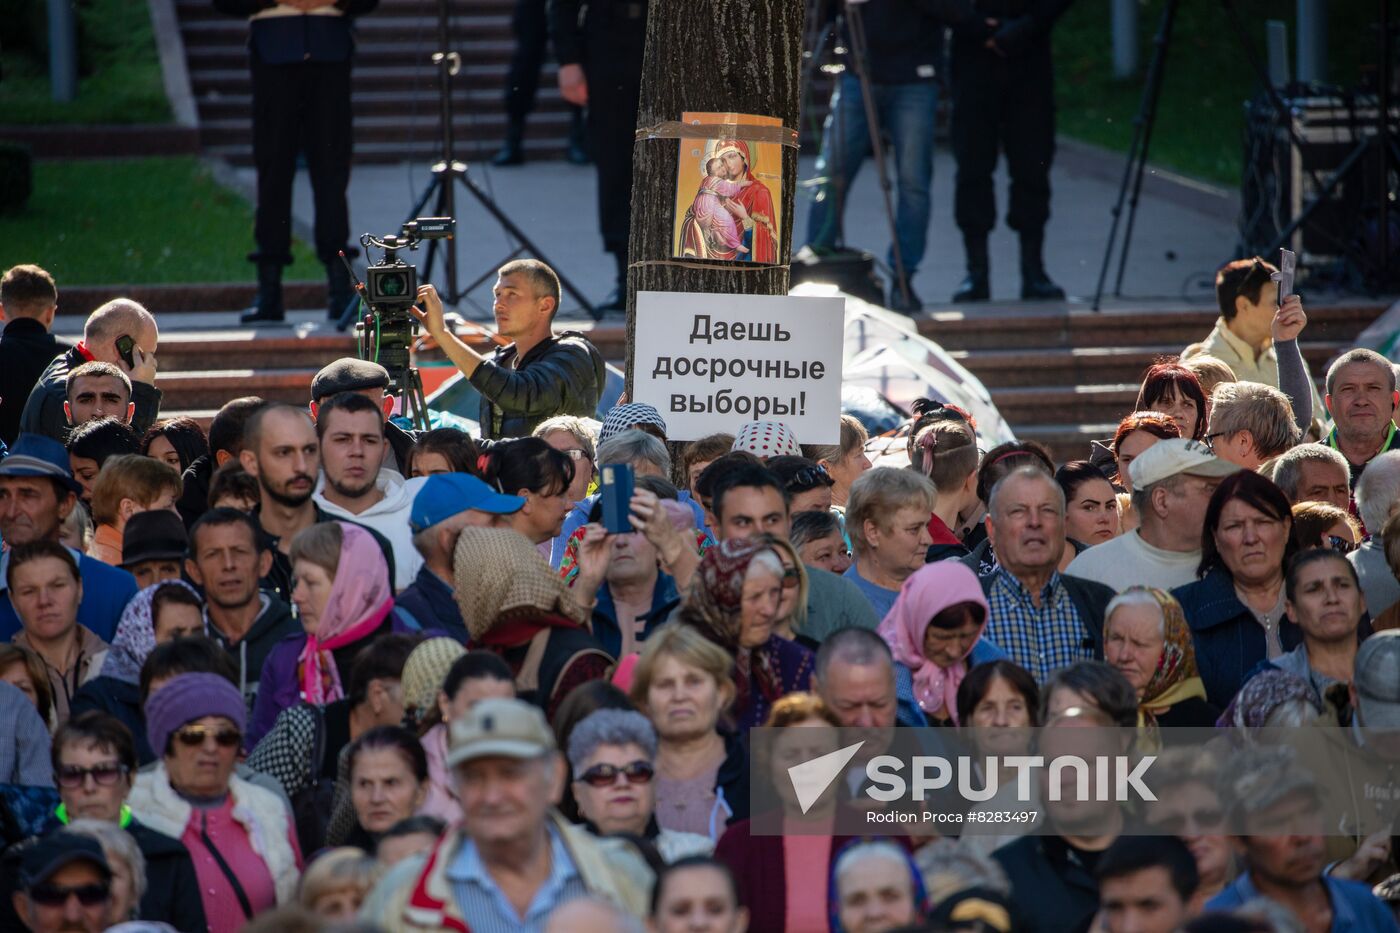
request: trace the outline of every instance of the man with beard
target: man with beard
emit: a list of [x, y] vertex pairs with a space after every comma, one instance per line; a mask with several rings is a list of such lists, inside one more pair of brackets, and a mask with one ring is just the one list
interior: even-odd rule
[[[285, 602], [290, 598], [293, 583], [290, 556], [291, 541], [298, 532], [318, 522], [341, 520], [321, 510], [312, 499], [320, 467], [320, 447], [315, 428], [307, 411], [287, 404], [273, 404], [260, 409], [247, 421], [240, 461], [245, 471], [259, 482], [260, 502], [252, 513], [261, 530], [261, 545], [272, 557], [269, 569], [263, 574], [262, 585]], [[392, 547], [377, 531], [367, 528], [383, 550], [393, 580], [395, 566]]]
[[207, 635], [226, 651], [239, 673], [238, 684], [251, 712], [256, 698], [263, 662], [279, 640], [302, 631], [285, 601], [259, 588], [259, 579], [267, 575], [272, 563], [272, 555], [263, 545], [263, 537], [251, 516], [232, 508], [215, 508], [203, 514], [190, 531], [190, 555], [185, 564], [188, 577], [204, 590]]
[[1227, 786], [1230, 829], [1234, 834], [1234, 847], [1245, 869], [1218, 895], [1206, 903], [1206, 910], [1231, 911], [1259, 897], [1274, 901], [1291, 911], [1309, 930], [1395, 930], [1395, 921], [1383, 903], [1362, 883], [1342, 879], [1326, 872], [1327, 862], [1321, 789], [1304, 769], [1300, 769], [1289, 748], [1259, 748], [1253, 755], [1236, 758]]
[[1378, 455], [1400, 447], [1400, 435], [1392, 418], [1400, 395], [1396, 390], [1395, 372], [1386, 358], [1369, 349], [1358, 348], [1343, 354], [1329, 369], [1327, 375], [1325, 404], [1336, 425], [1326, 439], [1327, 445], [1341, 452], [1349, 462], [1353, 489], [1369, 461]]
[[412, 498], [400, 474], [382, 468], [386, 452], [385, 418], [382, 409], [366, 396], [351, 392], [343, 392], [320, 403], [316, 426], [322, 456], [323, 474], [321, 486], [312, 499], [316, 506], [334, 518], [357, 522], [383, 534], [393, 546], [397, 572], [393, 587], [399, 591], [412, 584], [423, 561], [414, 546], [408, 521]]

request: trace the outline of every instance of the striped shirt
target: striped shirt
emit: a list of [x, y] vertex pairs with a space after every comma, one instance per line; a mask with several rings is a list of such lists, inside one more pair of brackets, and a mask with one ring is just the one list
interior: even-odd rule
[[1093, 647], [1079, 613], [1058, 572], [1054, 573], [1040, 595], [1040, 607], [1035, 606], [1030, 593], [1018, 579], [1001, 566], [994, 574], [988, 598], [990, 615], [983, 637], [1001, 647], [1013, 661], [1027, 669], [1042, 684], [1051, 672], [1079, 660], [1093, 658]]
[[549, 826], [551, 873], [536, 893], [522, 918], [491, 878], [473, 843], [467, 838], [445, 873], [462, 914], [473, 933], [541, 933], [548, 917], [555, 909], [568, 901], [588, 895], [588, 891], [560, 836], [553, 827]]

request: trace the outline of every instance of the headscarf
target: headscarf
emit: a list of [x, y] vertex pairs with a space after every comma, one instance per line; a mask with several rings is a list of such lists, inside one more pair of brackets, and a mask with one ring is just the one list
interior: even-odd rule
[[980, 639], [989, 615], [988, 605], [980, 583], [971, 569], [957, 561], [941, 561], [925, 565], [906, 579], [892, 607], [878, 627], [878, 632], [889, 646], [895, 660], [911, 670], [915, 696], [921, 708], [928, 713], [946, 712], [957, 723], [957, 690], [968, 670], [966, 656], [950, 667], [940, 667], [925, 656], [923, 649], [925, 636], [932, 620], [939, 612], [961, 603], [971, 603], [981, 609]]
[[[1164, 646], [1156, 668], [1143, 691], [1138, 710], [1138, 725], [1149, 743], [1158, 742], [1159, 735], [1156, 717], [1178, 703], [1191, 698], [1206, 699], [1206, 691], [1198, 670], [1191, 633], [1182, 608], [1175, 598], [1163, 590], [1144, 586], [1134, 586], [1123, 592], [1146, 592], [1156, 601], [1163, 618]], [[1105, 618], [1104, 635], [1107, 640], [1111, 621]]]
[[766, 651], [759, 649], [743, 649], [740, 644], [743, 587], [751, 562], [760, 553], [772, 550], [771, 545], [759, 538], [741, 540], [727, 539], [710, 548], [701, 559], [689, 592], [681, 608], [679, 620], [693, 626], [707, 638], [734, 656], [736, 663], [736, 708], [745, 708], [749, 698], [751, 673], [765, 699], [774, 700], [782, 694], [782, 687], [773, 660]]
[[784, 423], [772, 421], [756, 421], [745, 423], [740, 429], [730, 451], [745, 451], [753, 454], [763, 461], [778, 456], [802, 456], [801, 448], [792, 430]]
[[164, 580], [147, 587], [133, 596], [124, 609], [105, 660], [99, 675], [138, 685], [140, 671], [147, 657], [156, 646], [152, 602], [156, 591], [167, 585], [181, 586], [197, 597], [198, 593], [182, 580]]
[[1293, 674], [1279, 669], [1268, 669], [1249, 679], [1232, 699], [1216, 723], [1218, 728], [1246, 730], [1256, 730], [1264, 727], [1270, 714], [1281, 705], [1292, 700], [1303, 699], [1316, 709], [1316, 704], [1311, 687], [1305, 681]]
[[317, 623], [316, 631], [308, 634], [306, 644], [298, 658], [302, 692], [306, 702], [319, 706], [344, 697], [342, 680], [332, 654], [332, 650], [354, 643], [376, 630], [394, 606], [386, 561], [378, 544], [368, 531], [354, 524], [338, 522], [343, 535], [339, 560], [326, 606]]
[[608, 411], [598, 437], [600, 444], [618, 434], [642, 424], [652, 425], [660, 429], [664, 435], [668, 429], [664, 419], [655, 407], [642, 403], [630, 403], [615, 406]]
[[561, 578], [554, 573], [529, 540], [511, 529], [467, 527], [462, 530], [454, 551], [454, 597], [472, 642], [512, 646], [528, 641], [543, 624], [556, 624], [539, 617], [552, 616], [570, 623], [582, 623], [586, 616]]
[[412, 650], [403, 667], [401, 681], [404, 707], [407, 712], [417, 714], [420, 718], [427, 711], [436, 707], [437, 699], [448, 673], [457, 660], [466, 653], [466, 649], [454, 639], [446, 637], [427, 638]]

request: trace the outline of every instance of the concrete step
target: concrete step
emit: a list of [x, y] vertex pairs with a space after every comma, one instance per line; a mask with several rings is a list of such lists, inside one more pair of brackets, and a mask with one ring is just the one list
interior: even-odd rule
[[[356, 28], [361, 29], [379, 17], [414, 17], [424, 21], [428, 30], [424, 37], [430, 39], [435, 33], [438, 11], [438, 0], [381, 0], [373, 13], [356, 19]], [[240, 17], [229, 17], [214, 9], [213, 5], [205, 0], [176, 0], [175, 9], [182, 24], [204, 21], [232, 22], [240, 25], [246, 38], [247, 22]], [[474, 15], [491, 14], [509, 16], [514, 8], [514, 0], [472, 0], [470, 10], [454, 6], [451, 10], [451, 21], [456, 22]]]
[[[385, 91], [408, 92], [434, 88], [435, 76], [431, 69], [410, 62], [356, 67], [352, 73], [352, 94], [362, 91]], [[204, 97], [212, 90], [221, 93], [251, 93], [251, 80], [246, 66], [231, 65], [212, 67], [191, 66], [190, 75], [192, 90], [197, 99]], [[508, 61], [475, 64], [470, 71], [472, 85], [504, 87]]]
[[[354, 94], [354, 116], [357, 121], [366, 117], [408, 114], [432, 114], [435, 124], [439, 110], [439, 97], [435, 88], [426, 87], [408, 94], [391, 91], [359, 91]], [[237, 119], [249, 126], [251, 121], [251, 93], [222, 91], [208, 94], [196, 100], [202, 120]], [[459, 117], [463, 114], [494, 114], [500, 112], [503, 96], [502, 87], [489, 88], [454, 89], [452, 112]], [[559, 112], [571, 113], [570, 107], [559, 94], [552, 81], [541, 85], [534, 110], [527, 125], [527, 131], [533, 128], [540, 115]]]
[[1117, 424], [1060, 424], [1027, 425], [1015, 428], [1017, 436], [1020, 440], [1035, 441], [1045, 445], [1050, 451], [1055, 463], [1060, 464], [1074, 460], [1089, 459], [1092, 441], [1110, 439]]
[[[435, 111], [424, 110], [414, 114], [355, 116], [353, 125], [357, 154], [361, 145], [369, 143], [403, 141], [407, 139], [424, 140], [439, 148], [438, 137], [439, 117]], [[204, 121], [201, 128], [201, 139], [205, 145], [229, 147], [248, 145], [251, 120], [228, 118]], [[457, 139], [492, 138], [504, 132], [506, 117], [498, 112], [466, 117], [457, 116], [453, 121], [454, 135]], [[555, 111], [531, 116], [530, 125], [536, 142], [541, 143], [567, 135], [571, 116], [566, 112]]]
[[993, 401], [1004, 418], [1019, 433], [1021, 426], [1049, 423], [1115, 423], [1132, 411], [1138, 392], [1138, 383], [1107, 383], [1066, 386], [1040, 386], [997, 389], [991, 393]]

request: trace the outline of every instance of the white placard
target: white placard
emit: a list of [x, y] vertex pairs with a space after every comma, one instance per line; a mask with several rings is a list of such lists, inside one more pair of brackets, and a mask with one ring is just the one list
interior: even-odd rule
[[840, 297], [761, 296], [702, 293], [638, 292], [637, 297], [633, 388], [632, 401], [653, 405], [666, 420], [670, 440], [692, 440], [717, 432], [736, 433], [745, 421], [779, 421], [790, 427], [801, 444], [839, 444], [843, 341], [844, 298]]

